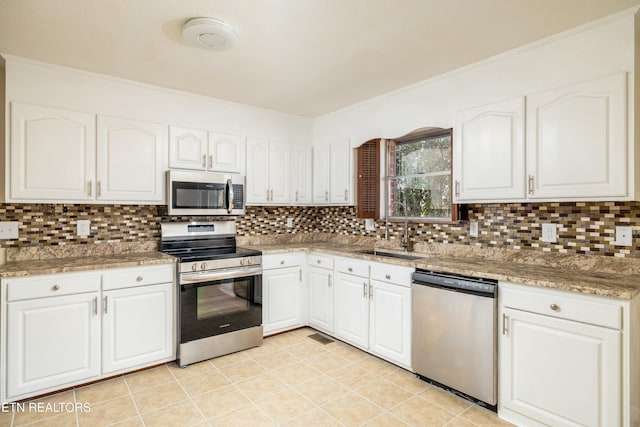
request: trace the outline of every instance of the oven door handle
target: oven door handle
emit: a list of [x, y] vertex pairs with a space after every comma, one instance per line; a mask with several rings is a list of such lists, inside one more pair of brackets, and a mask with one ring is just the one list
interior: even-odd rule
[[185, 283], [192, 283], [212, 281], [253, 276], [257, 275], [262, 273], [262, 266], [256, 266], [252, 267], [248, 267], [228, 269], [218, 270], [214, 272], [188, 273], [182, 273], [180, 276], [180, 282]]

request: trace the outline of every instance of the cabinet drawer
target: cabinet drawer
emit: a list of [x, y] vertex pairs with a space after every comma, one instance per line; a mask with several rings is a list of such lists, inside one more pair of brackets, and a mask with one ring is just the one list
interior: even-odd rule
[[139, 267], [134, 267], [104, 272], [102, 276], [102, 289], [107, 290], [149, 285], [172, 282], [174, 281], [174, 274], [173, 265], [166, 265]]
[[334, 261], [333, 257], [329, 256], [322, 255], [316, 254], [310, 254], [309, 257], [308, 265], [323, 268], [329, 269], [333, 269], [334, 265]]
[[302, 266], [304, 259], [304, 255], [301, 253], [283, 253], [285, 254], [266, 255], [262, 255], [263, 269], [268, 269], [283, 268], [295, 266]]
[[576, 294], [575, 296], [564, 292], [538, 289], [516, 289], [500, 284], [499, 291], [500, 303], [503, 307], [507, 307], [564, 319], [616, 329], [622, 329], [622, 306], [614, 301], [608, 301], [593, 297]]
[[403, 286], [410, 287], [412, 280], [412, 274], [415, 270], [412, 268], [379, 263], [373, 263], [371, 266], [371, 279], [384, 282], [391, 283]]
[[369, 278], [369, 265], [368, 263], [357, 260], [345, 258], [335, 258], [335, 267], [337, 271], [344, 273]]
[[49, 297], [82, 293], [99, 291], [100, 287], [100, 272], [91, 271], [93, 272], [56, 274], [3, 279], [3, 284], [7, 285], [7, 301], [13, 301], [45, 297]]

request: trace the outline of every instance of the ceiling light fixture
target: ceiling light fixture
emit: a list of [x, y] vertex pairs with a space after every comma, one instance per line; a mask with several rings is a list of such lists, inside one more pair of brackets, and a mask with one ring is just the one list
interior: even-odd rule
[[187, 21], [182, 28], [182, 34], [185, 41], [191, 45], [197, 47], [210, 50], [225, 50], [234, 46], [238, 40], [237, 34], [233, 27], [221, 20], [213, 18], [205, 18], [194, 18]]

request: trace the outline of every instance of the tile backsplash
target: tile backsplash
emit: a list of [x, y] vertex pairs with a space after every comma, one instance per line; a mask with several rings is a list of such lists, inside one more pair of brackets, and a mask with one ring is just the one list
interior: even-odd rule
[[[637, 239], [640, 228], [640, 203], [632, 202], [585, 203], [469, 204], [469, 220], [453, 224], [441, 223], [424, 223], [410, 224], [411, 237], [415, 242], [464, 244], [479, 247], [507, 248], [565, 253], [631, 257], [640, 257], [640, 246]], [[167, 217], [165, 206], [133, 205], [14, 204], [0, 204], [0, 221], [19, 221], [19, 236], [18, 240], [1, 240], [0, 248], [79, 244], [98, 244], [122, 242], [158, 241], [160, 237], [160, 222], [165, 221], [204, 219], [200, 217]], [[238, 234], [247, 237], [283, 234], [324, 233], [335, 233], [348, 236], [369, 236], [398, 242], [404, 231], [404, 222], [390, 222], [387, 231], [383, 220], [376, 222], [376, 231], [365, 231], [364, 220], [356, 218], [356, 207], [312, 207], [248, 207], [246, 215], [236, 218]], [[633, 226], [635, 246], [627, 247], [614, 245], [616, 225]], [[541, 224], [547, 222], [557, 224], [558, 243], [541, 243]], [[76, 224], [79, 219], [91, 220], [91, 234], [86, 237], [76, 236]], [[469, 221], [477, 221], [479, 225], [479, 237], [471, 237], [469, 233]], [[287, 228], [287, 218], [293, 218], [293, 227]]]

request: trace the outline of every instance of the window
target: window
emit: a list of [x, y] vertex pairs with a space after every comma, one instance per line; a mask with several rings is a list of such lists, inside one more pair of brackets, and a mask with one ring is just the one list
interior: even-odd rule
[[435, 131], [418, 133], [394, 140], [388, 140], [387, 157], [387, 217], [392, 218], [402, 218], [406, 216], [413, 219], [448, 221], [452, 220], [454, 213], [451, 196], [451, 179], [452, 173], [451, 150], [452, 130], [439, 129]]

